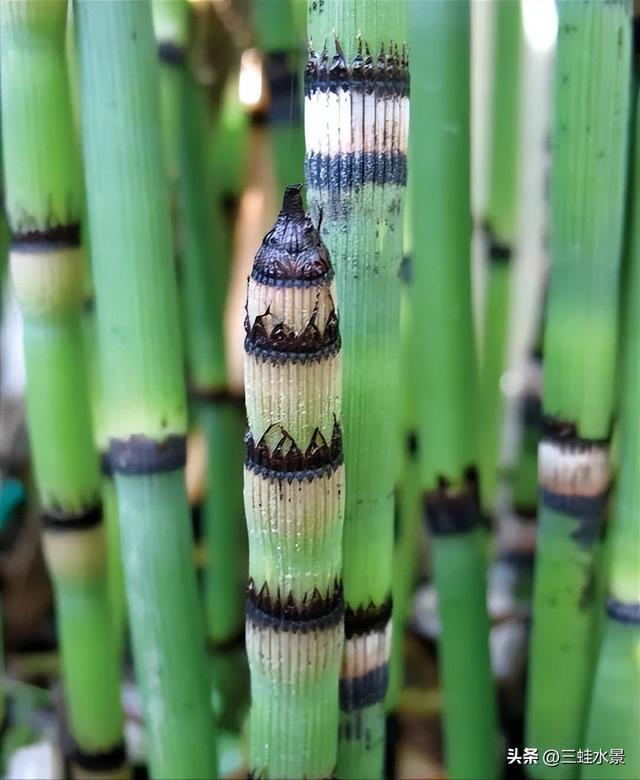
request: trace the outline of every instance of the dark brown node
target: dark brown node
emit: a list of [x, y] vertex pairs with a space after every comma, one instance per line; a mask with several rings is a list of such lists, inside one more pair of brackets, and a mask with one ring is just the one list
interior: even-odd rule
[[91, 529], [100, 525], [102, 521], [102, 506], [99, 501], [85, 509], [75, 512], [70, 512], [59, 507], [50, 507], [43, 511], [41, 516], [43, 528], [47, 531], [52, 532], [72, 532]]
[[157, 50], [159, 61], [164, 64], [178, 67], [184, 65], [186, 60], [186, 52], [184, 47], [172, 41], [165, 40], [167, 41], [159, 41], [157, 45]]
[[[334, 424], [330, 443], [328, 443], [319, 429], [315, 429], [304, 452], [287, 431], [279, 425], [271, 425], [256, 444], [250, 431], [245, 434], [246, 455], [245, 460], [246, 467], [267, 478], [309, 480], [330, 474], [343, 463], [342, 435], [338, 421], [334, 417]], [[275, 431], [279, 431], [281, 435], [273, 449], [267, 442], [267, 438]]]
[[43, 229], [33, 228], [14, 232], [11, 236], [11, 250], [18, 252], [44, 252], [52, 250], [79, 248], [81, 244], [81, 226], [79, 222], [48, 226]]
[[124, 742], [120, 742], [110, 750], [96, 753], [90, 753], [82, 751], [77, 745], [70, 756], [72, 763], [92, 774], [99, 775], [102, 773], [107, 773], [114, 772], [125, 765], [127, 759], [126, 754], [126, 748]]
[[468, 467], [464, 472], [462, 482], [460, 486], [452, 486], [448, 479], [440, 476], [437, 488], [425, 494], [423, 501], [425, 514], [431, 533], [435, 535], [448, 535], [466, 533], [478, 526], [481, 518], [479, 502], [478, 477], [476, 467]]
[[109, 457], [111, 467], [114, 473], [129, 475], [145, 475], [173, 471], [184, 467], [186, 460], [186, 435], [171, 435], [162, 440], [158, 441], [141, 434], [135, 434], [126, 439], [110, 438]]
[[316, 286], [330, 282], [334, 274], [329, 253], [309, 215], [304, 212], [301, 194], [301, 184], [285, 188], [282, 208], [273, 229], [267, 233], [255, 257], [251, 275], [254, 280], [266, 285], [290, 287], [301, 287]]
[[572, 421], [563, 420], [543, 412], [540, 423], [542, 439], [565, 446], [570, 446], [574, 448], [587, 449], [594, 447], [605, 447], [609, 446], [611, 436], [610, 432], [604, 438], [587, 438], [579, 435], [576, 423]]
[[227, 388], [213, 387], [200, 387], [195, 384], [191, 383], [188, 387], [189, 396], [194, 400], [204, 404], [233, 406], [243, 410], [245, 409], [245, 400], [243, 394], [233, 392]]
[[371, 706], [384, 700], [387, 692], [389, 673], [388, 664], [385, 663], [360, 676], [352, 678], [343, 677], [339, 681], [339, 695], [340, 709], [344, 712], [349, 712]]
[[380, 632], [384, 631], [392, 615], [392, 597], [390, 596], [380, 605], [375, 605], [371, 602], [366, 606], [358, 606], [355, 610], [347, 606], [345, 612], [345, 638], [349, 639], [371, 633]]
[[640, 603], [627, 603], [619, 601], [610, 596], [607, 600], [606, 610], [609, 617], [616, 621], [626, 625], [640, 626]]
[[316, 588], [298, 604], [290, 593], [283, 597], [279, 589], [273, 597], [266, 582], [258, 591], [254, 582], [250, 577], [247, 590], [246, 614], [249, 621], [260, 627], [267, 627], [290, 632], [304, 632], [332, 628], [342, 620], [344, 613], [344, 607], [341, 584], [336, 581], [332, 589], [323, 594]]
[[345, 90], [373, 93], [381, 97], [398, 95], [405, 96], [409, 94], [410, 80], [406, 45], [400, 50], [397, 43], [390, 42], [388, 49], [382, 44], [378, 55], [374, 60], [366, 43], [364, 58], [362, 50], [362, 39], [358, 39], [357, 51], [350, 64], [346, 59], [337, 36], [334, 40], [335, 53], [329, 65], [329, 56], [326, 45], [319, 58], [313, 49], [309, 50], [304, 82], [306, 97], [317, 91], [323, 92]]

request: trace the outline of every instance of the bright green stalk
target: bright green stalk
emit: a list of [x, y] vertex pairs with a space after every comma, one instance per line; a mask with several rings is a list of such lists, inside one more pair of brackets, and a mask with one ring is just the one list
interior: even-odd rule
[[417, 329], [414, 324], [415, 317], [412, 307], [410, 287], [410, 256], [406, 256], [402, 263], [407, 273], [403, 277], [406, 283], [403, 290], [401, 333], [401, 395], [402, 401], [400, 434], [403, 451], [398, 479], [392, 589], [393, 612], [392, 644], [389, 668], [389, 684], [385, 703], [388, 711], [392, 712], [398, 708], [400, 696], [404, 685], [404, 669], [405, 630], [410, 611], [413, 588], [416, 580], [421, 510], [421, 494], [417, 436], [416, 432], [418, 391], [414, 366], [414, 341]]
[[94, 776], [121, 771], [125, 760], [122, 739], [123, 722], [119, 699], [120, 671], [110, 614], [106, 577], [106, 553], [97, 456], [93, 444], [88, 392], [82, 349], [81, 316], [84, 294], [84, 270], [80, 243], [82, 195], [65, 57], [66, 2], [11, 2], [7, 0], [0, 6], [2, 120], [8, 220], [11, 232], [11, 276], [23, 316], [29, 429], [38, 488], [43, 514], [45, 555], [53, 578], [70, 730], [76, 744], [74, 759], [77, 768]]
[[92, 258], [97, 304], [99, 347], [103, 370], [110, 465], [115, 475], [127, 597], [137, 677], [142, 691], [150, 771], [155, 778], [209, 778], [217, 774], [214, 727], [207, 689], [203, 630], [197, 595], [184, 478], [186, 409], [167, 190], [163, 174], [157, 58], [149, 2], [118, 0], [100, 2], [81, 0], [76, 5], [79, 38], [83, 136]]
[[[347, 611], [345, 657], [354, 656], [354, 666], [343, 665], [342, 687], [357, 693], [341, 699], [340, 747], [337, 773], [339, 777], [377, 778], [382, 774], [384, 751], [384, 699], [386, 694], [391, 631], [390, 625], [394, 511], [394, 486], [398, 462], [397, 416], [400, 338], [400, 284], [408, 122], [408, 72], [405, 53], [406, 19], [404, 2], [373, 3], [368, 0], [329, 0], [309, 7], [308, 30], [312, 48], [305, 78], [306, 183], [313, 214], [323, 215], [322, 232], [335, 264], [345, 359], [343, 386], [347, 480], [344, 543], [344, 592]], [[377, 650], [366, 659], [364, 643]]]
[[224, 314], [230, 263], [230, 249], [207, 164], [206, 147], [210, 122], [204, 89], [185, 72], [182, 108], [180, 112], [178, 161], [180, 174], [178, 191], [179, 231], [181, 237], [183, 310], [188, 375], [198, 421], [206, 435], [208, 479], [204, 508], [205, 541], [207, 557], [204, 587], [207, 638], [213, 654], [216, 685], [222, 696], [222, 721], [234, 720], [237, 727], [244, 711], [244, 700], [238, 689], [230, 688], [221, 673], [232, 662], [222, 656], [229, 655], [236, 658], [232, 681], [241, 687], [246, 679], [246, 663], [243, 658], [245, 589], [247, 576], [247, 553], [242, 501], [242, 432], [244, 420], [242, 401], [230, 395], [227, 385], [224, 336]]
[[177, 179], [179, 166], [177, 158], [179, 125], [183, 98], [184, 65], [189, 28], [189, 6], [187, 0], [152, 0], [153, 19], [160, 65], [160, 84], [164, 163], [172, 191]]
[[581, 775], [586, 780], [614, 778], [636, 778], [640, 776], [640, 701], [637, 694], [640, 689], [640, 480], [640, 333], [638, 326], [640, 315], [640, 122], [636, 120], [635, 159], [632, 167], [634, 191], [630, 214], [630, 229], [631, 239], [625, 308], [621, 416], [621, 457], [609, 541], [610, 546], [609, 593], [605, 626], [594, 682], [585, 742], [589, 749], [615, 748], [624, 750], [624, 765], [615, 765], [610, 754], [608, 763], [591, 763], [583, 767]]
[[256, 31], [265, 57], [265, 67], [270, 93], [270, 104], [268, 118], [279, 188], [283, 188], [289, 184], [301, 181], [303, 175], [304, 143], [302, 120], [302, 94], [298, 79], [299, 64], [303, 40], [298, 34], [299, 28], [295, 23], [294, 0], [255, 0]]
[[494, 513], [502, 432], [503, 398], [500, 387], [500, 379], [505, 368], [511, 279], [511, 261], [515, 243], [517, 226], [518, 184], [519, 87], [521, 24], [519, 0], [495, 0], [495, 43], [493, 69], [493, 100], [488, 199], [486, 221], [488, 259], [485, 304], [483, 346], [480, 365], [480, 460], [482, 509], [490, 515]]
[[473, 331], [470, 283], [470, 247], [471, 225], [470, 202], [470, 11], [469, 2], [427, 1], [411, 1], [412, 71], [422, 76], [412, 81], [411, 140], [412, 169], [414, 308], [420, 315], [420, 339], [416, 339], [415, 363], [420, 397], [418, 430], [423, 493], [431, 535], [432, 562], [441, 619], [440, 670], [444, 701], [445, 754], [449, 778], [495, 778], [497, 771], [497, 742], [495, 705], [489, 655], [485, 572], [477, 478], [478, 441], [477, 376]]
[[238, 72], [229, 75], [222, 96], [222, 102], [215, 143], [211, 144], [211, 168], [215, 175], [218, 190], [224, 199], [238, 200], [246, 182], [246, 161], [249, 142], [249, 117], [246, 109], [239, 99], [238, 88]]
[[[339, 671], [343, 645], [343, 603], [340, 585], [344, 494], [344, 473], [340, 419], [340, 340], [331, 260], [309, 216], [304, 214], [300, 186], [286, 188], [282, 210], [255, 257], [247, 294], [245, 381], [248, 426], [244, 492], [250, 554], [249, 598], [247, 602], [247, 649], [251, 673], [250, 772], [254, 778], [332, 778], [337, 758]], [[356, 685], [345, 691], [340, 681], [340, 696], [357, 696]]]
[[[550, 243], [551, 271], [544, 340], [543, 426], [538, 462], [540, 505], [531, 644], [526, 743], [542, 751], [553, 746], [576, 750], [582, 746], [595, 654], [594, 588], [599, 554], [598, 540], [610, 485], [609, 448], [614, 400], [619, 270], [622, 246], [630, 82], [631, 4], [622, 0], [610, 2], [563, 0], [559, 5], [550, 212]], [[531, 771], [538, 777], [573, 777], [575, 769], [567, 763], [554, 768], [539, 765]]]

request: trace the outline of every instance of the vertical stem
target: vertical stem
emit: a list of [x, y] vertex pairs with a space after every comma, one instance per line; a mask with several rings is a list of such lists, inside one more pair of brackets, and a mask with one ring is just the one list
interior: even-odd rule
[[515, 243], [518, 218], [518, 145], [519, 127], [518, 118], [521, 28], [520, 3], [516, 0], [494, 0], [495, 12], [495, 43], [493, 69], [492, 124], [489, 176], [489, 194], [486, 219], [487, 247], [487, 273], [483, 343], [480, 367], [480, 442], [479, 449], [482, 507], [489, 516], [495, 511], [495, 504], [502, 432], [503, 401], [499, 382], [505, 366], [510, 303], [511, 263]]
[[110, 441], [109, 458], [116, 482], [126, 588], [136, 670], [142, 692], [151, 776], [158, 778], [186, 777], [209, 778], [217, 774], [213, 718], [206, 681], [204, 638], [192, 559], [192, 544], [184, 480], [186, 409], [167, 190], [163, 173], [157, 60], [149, 2], [79, 0], [76, 6], [79, 38], [83, 136], [93, 268], [97, 303], [99, 346], [105, 380], [106, 423]]
[[610, 538], [610, 565], [604, 634], [596, 669], [585, 743], [590, 750], [596, 751], [605, 746], [624, 751], [624, 764], [615, 764], [611, 750], [607, 764], [589, 763], [582, 768], [582, 776], [588, 780], [599, 778], [634, 778], [640, 776], [640, 746], [637, 738], [640, 731], [640, 711], [637, 694], [640, 687], [640, 496], [638, 476], [640, 472], [640, 334], [638, 327], [640, 313], [640, 123], [636, 112], [635, 154], [631, 168], [633, 187], [629, 226], [630, 244], [624, 316], [624, 345], [621, 377], [622, 395], [620, 423], [621, 447], [620, 469], [616, 489]]
[[489, 656], [484, 553], [479, 525], [477, 372], [473, 332], [470, 281], [470, 7], [468, 2], [411, 1], [412, 71], [420, 76], [412, 81], [411, 148], [412, 168], [414, 308], [423, 337], [416, 340], [416, 367], [420, 389], [419, 412], [420, 461], [425, 514], [430, 527], [433, 573], [437, 590], [440, 620], [440, 671], [444, 702], [445, 754], [449, 778], [493, 778], [497, 772], [497, 745], [495, 699]]
[[340, 419], [340, 337], [335, 303], [334, 274], [326, 247], [302, 205], [300, 186], [286, 188], [282, 211], [256, 256], [248, 286], [245, 350], [245, 378], [248, 424], [245, 470], [245, 511], [249, 535], [250, 573], [246, 631], [252, 690], [250, 771], [257, 778], [326, 778], [334, 775], [337, 752], [339, 667], [343, 645], [343, 604], [340, 584], [344, 494], [344, 473]]
[[[609, 448], [614, 397], [619, 271], [622, 246], [630, 82], [631, 3], [563, 0], [559, 6], [550, 204], [550, 244], [551, 270], [544, 342], [543, 425], [538, 457], [540, 506], [533, 608], [526, 743], [543, 751], [549, 748], [579, 749], [582, 745], [595, 654], [594, 590], [599, 554], [599, 538], [610, 485]], [[534, 771], [538, 777], [573, 777], [574, 769], [568, 764], [550, 768], [539, 764]]]
[[309, 35], [311, 48], [305, 79], [306, 182], [312, 211], [323, 216], [322, 233], [335, 263], [345, 360], [343, 387], [347, 481], [344, 540], [345, 642], [341, 687], [338, 777], [378, 778], [382, 773], [384, 754], [384, 701], [387, 686], [391, 631], [391, 573], [393, 552], [394, 488], [398, 460], [397, 433], [400, 309], [399, 267], [402, 255], [402, 215], [405, 189], [408, 124], [408, 70], [405, 45], [405, 3], [376, 3], [369, 0], [330, 0], [309, 6]]
[[43, 515], [43, 545], [54, 586], [70, 732], [75, 742], [74, 771], [84, 775], [101, 777], [123, 771], [125, 760], [120, 702], [120, 667], [109, 607], [106, 575], [107, 565], [98, 461], [93, 442], [88, 390], [82, 349], [81, 314], [84, 297], [84, 268], [81, 241], [82, 188], [71, 111], [69, 83], [65, 57], [66, 1], [25, 3], [6, 1], [0, 7], [2, 124], [8, 219], [11, 232], [10, 260], [12, 280], [23, 315], [27, 386], [28, 421], [38, 489]]
[[301, 181], [303, 175], [304, 141], [302, 122], [302, 94], [298, 78], [299, 67], [302, 51], [302, 39], [298, 36], [299, 28], [295, 23], [294, 12], [294, 0], [257, 0], [254, 5], [258, 38], [265, 56], [265, 67], [270, 93], [270, 103], [268, 119], [275, 162], [277, 178], [280, 188]]

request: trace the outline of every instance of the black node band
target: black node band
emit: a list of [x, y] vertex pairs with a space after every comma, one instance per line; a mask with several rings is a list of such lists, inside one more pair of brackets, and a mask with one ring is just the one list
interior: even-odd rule
[[317, 152], [308, 153], [305, 159], [305, 176], [308, 188], [314, 189], [343, 190], [359, 185], [372, 184], [393, 184], [402, 188], [407, 182], [407, 156], [405, 152], [396, 151], [392, 152], [347, 152], [334, 155], [328, 155]]
[[102, 521], [102, 507], [100, 503], [97, 503], [79, 512], [69, 512], [59, 509], [51, 508], [42, 512], [42, 525], [45, 530], [51, 532], [72, 532], [92, 529], [99, 526]]
[[563, 446], [587, 449], [594, 447], [608, 447], [610, 443], [610, 434], [603, 438], [589, 438], [581, 437], [578, 433], [577, 426], [574, 422], [565, 420], [543, 413], [541, 419], [540, 429], [542, 438], [551, 443], [555, 443]]
[[158, 59], [164, 64], [176, 66], [180, 66], [184, 64], [186, 59], [186, 53], [184, 47], [171, 41], [159, 41], [157, 45]]
[[140, 434], [136, 434], [126, 439], [110, 439], [109, 458], [113, 472], [125, 475], [146, 475], [173, 471], [183, 468], [186, 462], [186, 435], [171, 435], [160, 442]]
[[108, 451], [101, 451], [99, 454], [99, 464], [100, 472], [104, 477], [111, 478], [113, 477], [113, 470], [111, 466], [110, 457]]
[[246, 409], [244, 395], [235, 393], [226, 388], [214, 388], [200, 387], [193, 383], [188, 386], [189, 395], [192, 399], [205, 404], [234, 406], [242, 410]]
[[447, 479], [441, 478], [437, 488], [424, 495], [424, 510], [430, 531], [435, 536], [444, 536], [467, 533], [471, 531], [481, 523], [482, 519], [479, 504], [478, 481], [477, 472], [474, 467], [470, 467], [465, 472], [462, 483], [454, 492]]
[[237, 651], [245, 647], [245, 627], [243, 623], [241, 628], [234, 635], [222, 640], [217, 640], [210, 637], [207, 640], [207, 649], [213, 653], [228, 653]]
[[627, 625], [640, 626], [640, 603], [630, 603], [620, 602], [612, 597], [608, 597], [606, 605], [606, 609], [607, 615], [618, 622]]
[[562, 513], [577, 519], [598, 521], [604, 517], [609, 495], [609, 489], [595, 496], [565, 495], [553, 492], [541, 486], [539, 490], [540, 503], [548, 508]]
[[18, 252], [44, 252], [52, 250], [71, 249], [79, 248], [81, 244], [81, 226], [79, 222], [46, 227], [42, 229], [36, 228], [20, 229], [11, 234], [11, 250]]
[[385, 699], [389, 677], [388, 663], [386, 663], [362, 675], [354, 678], [341, 678], [339, 684], [339, 693], [340, 709], [347, 712], [371, 706]]
[[127, 760], [125, 742], [121, 742], [110, 750], [97, 753], [86, 753], [76, 746], [70, 757], [72, 763], [84, 770], [93, 774], [99, 775], [106, 772], [114, 772], [124, 766]]
[[341, 596], [331, 606], [331, 610], [326, 614], [317, 617], [305, 618], [301, 610], [298, 615], [292, 610], [292, 617], [287, 617], [272, 614], [258, 607], [250, 593], [246, 603], [246, 620], [259, 628], [266, 628], [289, 633], [308, 633], [314, 631], [323, 631], [331, 629], [340, 624], [343, 619], [345, 611]]
[[348, 640], [360, 636], [372, 633], [380, 633], [386, 630], [386, 626], [391, 618], [393, 604], [391, 595], [381, 605], [377, 606], [372, 603], [366, 606], [359, 606], [354, 611], [351, 607], [347, 607], [345, 613], [345, 638]]

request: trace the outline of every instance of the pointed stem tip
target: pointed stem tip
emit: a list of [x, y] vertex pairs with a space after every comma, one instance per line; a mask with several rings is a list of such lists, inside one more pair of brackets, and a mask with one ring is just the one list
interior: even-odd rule
[[290, 185], [286, 187], [283, 199], [282, 208], [282, 213], [289, 217], [304, 217], [304, 210], [301, 193], [302, 189], [301, 183], [296, 185]]

